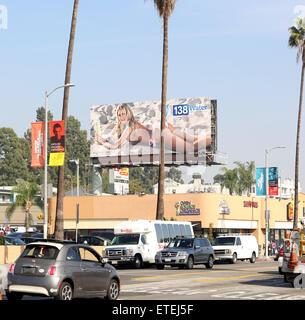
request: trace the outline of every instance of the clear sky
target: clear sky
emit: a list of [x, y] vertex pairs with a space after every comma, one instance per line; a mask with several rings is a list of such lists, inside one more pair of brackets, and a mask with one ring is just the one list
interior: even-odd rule
[[[228, 154], [228, 168], [234, 168], [233, 161], [255, 161], [257, 167], [264, 166], [265, 150], [277, 146], [286, 146], [286, 149], [273, 150], [269, 156], [269, 166], [279, 166], [282, 178], [294, 178], [295, 144], [301, 65], [296, 63], [296, 51], [288, 47], [288, 28], [293, 25], [296, 15], [304, 16], [303, 11], [296, 12], [297, 6], [305, 6], [305, 1], [285, 0], [217, 0], [213, 1], [197, 0], [179, 0], [169, 23], [169, 50], [168, 99], [209, 96], [218, 100], [218, 150]], [[151, 0], [80, 0], [72, 72], [72, 82], [78, 85], [70, 90], [69, 113], [81, 121], [83, 129], [89, 130], [90, 112], [91, 105], [137, 101], [160, 100], [161, 86], [162, 33], [161, 22]], [[0, 0], [0, 5], [6, 6], [8, 13], [8, 29], [0, 29], [0, 102], [1, 108], [0, 127], [11, 127], [21, 137], [35, 119], [37, 108], [44, 105], [44, 93], [64, 83], [66, 59], [73, 4], [73, 0], [54, 0], [50, 1], [32, 0]], [[49, 98], [49, 106], [55, 120], [61, 120], [63, 91], [58, 91]], [[304, 120], [300, 144], [300, 184], [305, 192]], [[220, 168], [193, 167], [186, 170], [189, 176], [194, 172], [200, 172], [208, 183]]]

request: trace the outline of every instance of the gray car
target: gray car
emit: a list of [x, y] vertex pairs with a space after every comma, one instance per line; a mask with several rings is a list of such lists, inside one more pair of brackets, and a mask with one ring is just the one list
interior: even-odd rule
[[23, 295], [39, 295], [53, 297], [59, 300], [70, 300], [77, 297], [104, 297], [110, 300], [114, 300], [118, 298], [120, 290], [120, 279], [115, 268], [108, 264], [103, 262], [102, 257], [92, 248], [83, 244], [77, 244], [72, 242], [48, 241], [42, 241], [28, 244], [21, 255], [10, 268], [8, 274], [8, 283], [6, 293], [8, 300], [17, 300], [21, 299]]
[[208, 239], [204, 238], [176, 238], [171, 240], [167, 247], [157, 253], [155, 257], [155, 262], [157, 269], [163, 269], [165, 265], [177, 266], [183, 268], [181, 267], [185, 267], [188, 269], [192, 269], [194, 264], [203, 264], [209, 269], [213, 268], [215, 257], [213, 249]]

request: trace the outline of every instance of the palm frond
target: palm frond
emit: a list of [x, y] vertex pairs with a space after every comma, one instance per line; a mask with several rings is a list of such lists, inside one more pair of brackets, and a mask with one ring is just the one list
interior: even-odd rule
[[304, 47], [304, 40], [303, 40], [299, 42], [298, 50], [296, 60], [298, 64], [299, 60], [299, 59], [302, 53], [303, 53]]
[[171, 15], [175, 8], [175, 6], [178, 0], [154, 0], [155, 7], [156, 7], [160, 17], [164, 17], [166, 15], [169, 17]]
[[17, 207], [16, 203], [12, 203], [11, 205], [6, 208], [5, 213], [6, 211], [6, 216], [8, 219], [9, 221], [11, 217], [15, 211]]

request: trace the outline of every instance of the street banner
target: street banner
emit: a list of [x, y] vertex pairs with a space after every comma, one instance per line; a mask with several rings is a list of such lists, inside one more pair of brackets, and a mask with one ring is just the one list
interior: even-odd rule
[[32, 157], [31, 166], [34, 167], [43, 167], [44, 165], [44, 135], [45, 129], [44, 122], [35, 122], [31, 123], [31, 135], [32, 153]]
[[64, 165], [65, 145], [65, 131], [64, 122], [63, 120], [61, 121], [50, 121], [49, 123], [50, 135], [50, 151], [49, 166], [60, 166]]
[[268, 179], [269, 191], [269, 195], [278, 195], [278, 168], [276, 167], [272, 167], [268, 168]]
[[266, 194], [266, 168], [256, 168], [256, 195], [259, 196], [265, 196]]

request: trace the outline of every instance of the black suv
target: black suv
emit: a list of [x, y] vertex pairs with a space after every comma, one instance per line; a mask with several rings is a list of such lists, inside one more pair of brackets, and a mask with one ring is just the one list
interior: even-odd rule
[[183, 268], [192, 269], [194, 264], [203, 264], [209, 269], [213, 268], [215, 257], [213, 249], [208, 239], [204, 238], [183, 238], [179, 237], [170, 241], [167, 247], [157, 253], [155, 257], [155, 262], [157, 269], [163, 269], [165, 265], [177, 266]]

